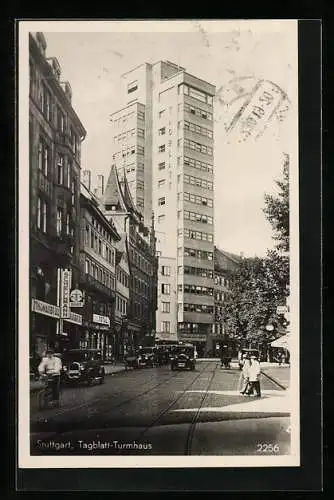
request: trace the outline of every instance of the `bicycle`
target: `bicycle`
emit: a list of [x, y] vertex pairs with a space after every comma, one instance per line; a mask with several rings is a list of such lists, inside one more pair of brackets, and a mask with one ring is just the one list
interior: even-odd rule
[[39, 410], [49, 408], [51, 402], [53, 407], [60, 407], [60, 398], [59, 400], [60, 392], [60, 376], [56, 375], [57, 379], [57, 389], [58, 399], [56, 400], [53, 399], [53, 384], [50, 383], [51, 381], [54, 382], [55, 375], [41, 375], [41, 379], [44, 383], [44, 387], [40, 391], [38, 395], [38, 400]]

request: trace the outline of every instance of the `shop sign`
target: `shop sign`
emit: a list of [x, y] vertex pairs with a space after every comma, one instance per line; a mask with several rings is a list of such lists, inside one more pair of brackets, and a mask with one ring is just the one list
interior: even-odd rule
[[104, 325], [108, 325], [106, 326], [110, 327], [110, 318], [106, 316], [96, 315], [98, 314], [93, 314], [93, 322], [96, 323]]
[[60, 308], [57, 306], [36, 299], [32, 299], [32, 311], [51, 317], [55, 318], [59, 318], [60, 314]]
[[62, 269], [61, 272], [61, 317], [65, 319], [69, 318], [70, 316], [70, 293], [72, 273], [70, 269]]
[[82, 315], [77, 314], [72, 312], [70, 312], [70, 314], [69, 318], [65, 318], [65, 319], [67, 322], [79, 325], [81, 325], [83, 324]]
[[79, 289], [73, 289], [70, 293], [70, 301], [69, 306], [72, 308], [83, 307], [84, 305], [84, 292]]

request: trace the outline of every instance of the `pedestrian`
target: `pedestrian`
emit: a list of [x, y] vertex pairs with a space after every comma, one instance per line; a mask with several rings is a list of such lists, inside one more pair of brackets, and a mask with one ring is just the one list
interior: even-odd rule
[[240, 393], [244, 395], [248, 392], [249, 388], [249, 373], [250, 361], [249, 357], [247, 353], [246, 352], [243, 358], [242, 375], [242, 387]]
[[54, 355], [54, 349], [48, 348], [46, 352], [46, 357], [43, 358], [38, 367], [38, 371], [41, 376], [48, 376], [48, 383], [51, 387], [52, 391], [52, 396], [54, 401], [59, 401], [60, 383], [60, 376], [62, 365], [60, 358]]
[[251, 395], [255, 389], [256, 395], [257, 397], [261, 397], [260, 381], [259, 379], [261, 371], [260, 368], [260, 364], [256, 356], [252, 355], [250, 360], [250, 364], [248, 369], [249, 379], [249, 388], [246, 393], [247, 395]]

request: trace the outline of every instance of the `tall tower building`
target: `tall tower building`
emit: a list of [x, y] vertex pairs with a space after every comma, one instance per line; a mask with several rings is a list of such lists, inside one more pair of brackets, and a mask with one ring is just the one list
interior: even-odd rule
[[215, 92], [214, 86], [187, 73], [185, 69], [168, 61], [161, 61], [151, 65], [146, 63], [123, 75], [124, 106], [112, 115], [114, 147], [114, 163], [117, 169], [125, 171], [133, 197], [138, 208], [143, 214], [146, 221], [151, 217], [152, 209], [155, 214], [157, 245], [159, 260], [158, 287], [157, 338], [196, 342], [199, 348], [204, 348], [214, 323], [213, 262], [214, 243], [213, 204], [213, 99]]

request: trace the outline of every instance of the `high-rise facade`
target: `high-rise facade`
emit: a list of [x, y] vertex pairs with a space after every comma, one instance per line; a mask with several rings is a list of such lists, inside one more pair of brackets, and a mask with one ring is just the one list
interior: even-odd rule
[[[123, 75], [124, 87], [123, 108], [112, 115], [114, 144], [114, 164], [126, 174], [138, 209], [143, 213], [146, 221], [153, 210], [156, 222], [157, 252], [159, 258], [157, 328], [157, 338], [168, 340], [177, 339], [205, 344], [214, 322], [213, 262], [214, 244], [213, 148], [213, 98], [215, 94], [214, 86], [187, 73], [185, 69], [168, 61], [161, 61], [154, 64], [144, 64]], [[119, 135], [115, 132], [120, 127]]]

